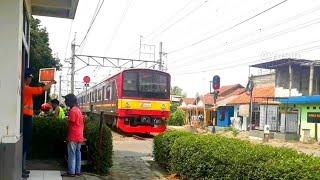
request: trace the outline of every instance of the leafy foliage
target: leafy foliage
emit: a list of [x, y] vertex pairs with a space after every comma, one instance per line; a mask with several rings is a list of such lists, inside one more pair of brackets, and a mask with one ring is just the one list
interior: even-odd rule
[[65, 155], [67, 151], [65, 142], [67, 134], [67, 120], [65, 119], [58, 119], [39, 117], [34, 117], [33, 120], [32, 141], [31, 158], [36, 158], [40, 159], [44, 158], [48, 159], [53, 158], [64, 158]]
[[170, 92], [172, 95], [176, 95], [184, 97], [188, 96], [187, 95], [183, 90], [183, 89], [177, 86], [173, 86], [175, 87], [171, 87]]
[[[112, 142], [112, 137], [111, 130], [105, 125], [107, 124], [102, 124], [101, 129], [101, 134], [99, 132], [100, 124], [99, 126], [99, 121], [95, 120], [89, 119], [86, 125], [86, 131], [87, 142], [89, 149], [89, 159], [90, 163], [89, 170], [93, 171], [93, 172], [101, 175], [105, 175], [109, 173], [109, 170], [112, 166], [112, 151], [113, 147]], [[101, 135], [101, 139], [99, 138], [100, 136]]]
[[173, 144], [177, 138], [184, 136], [192, 135], [191, 133], [182, 131], [169, 131], [169, 132], [159, 135], [154, 138], [153, 154], [155, 158], [155, 159], [161, 166], [166, 168], [169, 169], [169, 163], [171, 160], [170, 152]]
[[[173, 145], [171, 144], [169, 165], [172, 172], [179, 173], [183, 178], [190, 179], [320, 179], [320, 159], [315, 157], [299, 153], [293, 150], [285, 148], [277, 148], [269, 146], [252, 144], [249, 142], [236, 139], [209, 135], [194, 135], [190, 136], [174, 137]], [[159, 158], [155, 160], [159, 162]]]
[[168, 122], [168, 125], [180, 126], [184, 125], [185, 117], [186, 119], [185, 112], [179, 109], [177, 110], [173, 113], [172, 113]]
[[[34, 78], [32, 83], [34, 86], [38, 86], [39, 78], [39, 69], [44, 68], [55, 68], [59, 71], [62, 65], [59, 62], [59, 60], [53, 57], [51, 48], [49, 46], [49, 40], [48, 33], [46, 29], [46, 28], [41, 27], [40, 20], [38, 19], [31, 18], [31, 22], [30, 41], [30, 67], [33, 71]], [[44, 102], [44, 95], [35, 98], [34, 105], [35, 109], [40, 109], [41, 104]]]

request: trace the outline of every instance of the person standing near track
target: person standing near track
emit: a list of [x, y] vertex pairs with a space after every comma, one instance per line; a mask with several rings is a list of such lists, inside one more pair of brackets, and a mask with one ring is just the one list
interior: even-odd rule
[[26, 170], [26, 160], [31, 147], [32, 131], [32, 118], [34, 114], [33, 107], [33, 97], [43, 94], [45, 91], [50, 89], [53, 84], [56, 84], [56, 81], [54, 80], [50, 82], [43, 87], [31, 87], [30, 85], [32, 81], [33, 77], [32, 73], [30, 69], [26, 69], [25, 72], [24, 77], [23, 98], [23, 150], [22, 171], [22, 177], [24, 178], [28, 178], [30, 173], [30, 171]]

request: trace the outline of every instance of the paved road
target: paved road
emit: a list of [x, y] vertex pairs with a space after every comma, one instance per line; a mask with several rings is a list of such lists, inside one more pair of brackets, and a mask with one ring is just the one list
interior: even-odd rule
[[144, 179], [149, 180], [160, 179], [164, 179], [161, 173], [156, 169], [152, 168], [148, 162], [152, 159], [152, 154], [153, 138], [146, 138], [143, 140], [137, 139], [133, 137], [125, 137], [120, 135], [116, 133], [113, 133], [113, 148], [114, 152], [113, 157], [113, 166], [110, 175], [110, 179], [116, 179], [114, 180], [127, 179], [135, 180]]

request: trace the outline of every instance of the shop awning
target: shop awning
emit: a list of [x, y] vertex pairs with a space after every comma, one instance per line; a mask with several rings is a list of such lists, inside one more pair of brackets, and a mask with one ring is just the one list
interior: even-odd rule
[[276, 101], [280, 102], [284, 104], [320, 104], [320, 96], [318, 95], [316, 96], [300, 96], [292, 97], [280, 98], [276, 98]]

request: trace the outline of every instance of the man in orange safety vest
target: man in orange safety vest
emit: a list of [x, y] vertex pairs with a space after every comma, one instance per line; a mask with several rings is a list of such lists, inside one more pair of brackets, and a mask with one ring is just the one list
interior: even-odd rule
[[23, 93], [23, 151], [22, 172], [22, 177], [24, 178], [28, 178], [31, 171], [27, 171], [25, 165], [27, 156], [30, 150], [32, 134], [32, 118], [34, 114], [33, 109], [33, 97], [36, 96], [43, 94], [45, 91], [50, 89], [52, 85], [56, 83], [54, 80], [50, 82], [43, 87], [31, 87], [30, 85], [32, 81], [33, 77], [32, 73], [30, 69], [26, 69], [25, 71]]

